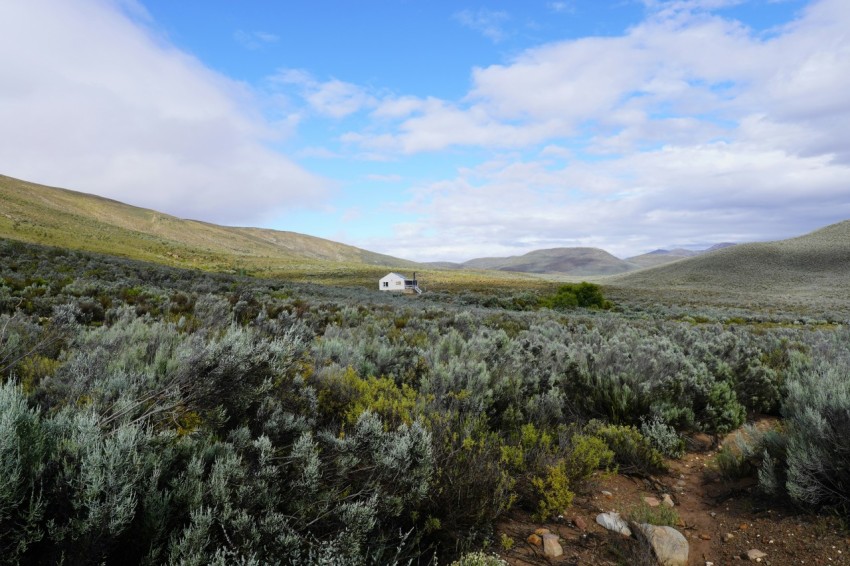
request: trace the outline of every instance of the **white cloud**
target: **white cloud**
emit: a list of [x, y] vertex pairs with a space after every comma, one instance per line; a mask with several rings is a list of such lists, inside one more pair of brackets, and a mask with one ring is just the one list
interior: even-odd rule
[[666, 245], [746, 241], [795, 235], [850, 216], [850, 201], [847, 197], [850, 180], [850, 167], [836, 164], [827, 157], [797, 157], [778, 150], [766, 150], [744, 143], [729, 144], [721, 142], [703, 146], [663, 148], [596, 163], [574, 163], [557, 168], [541, 160], [498, 160], [460, 171], [457, 178], [415, 188], [406, 211], [421, 214], [421, 222], [404, 224], [389, 246], [375, 241], [360, 243], [397, 256], [423, 260], [461, 260], [490, 255], [516, 255], [544, 247], [599, 246], [623, 258]]
[[835, 126], [836, 118], [847, 127], [850, 101], [844, 94], [850, 89], [850, 40], [844, 30], [850, 27], [850, 14], [839, 0], [823, 0], [813, 3], [800, 20], [765, 38], [738, 23], [712, 14], [708, 9], [735, 4], [732, 0], [653, 2], [649, 18], [620, 36], [585, 38], [548, 44], [524, 51], [508, 63], [472, 69], [472, 86], [466, 97], [456, 101], [405, 96], [389, 97], [378, 102], [372, 116], [385, 120], [362, 132], [353, 132], [346, 138], [372, 150], [405, 153], [443, 150], [454, 146], [525, 147], [558, 138], [573, 137], [592, 129], [599, 149], [607, 145], [624, 151], [640, 147], [642, 143], [664, 141], [664, 132], [674, 133], [676, 143], [702, 143], [727, 135], [748, 115], [768, 111], [772, 120], [794, 123], [805, 122], [822, 133], [819, 146], [841, 154], [845, 129]]
[[740, 3], [735, 0], [696, 0], [692, 1], [648, 1], [648, 18], [619, 36], [588, 38], [552, 43], [527, 50], [506, 63], [473, 69], [470, 92], [459, 101], [398, 97], [380, 104], [374, 113], [382, 118], [365, 131], [348, 133], [345, 140], [388, 155], [443, 151], [466, 146], [495, 155], [510, 149], [513, 153], [458, 172], [455, 178], [413, 189], [407, 213], [420, 215], [422, 221], [404, 225], [409, 237], [396, 239], [390, 249], [376, 242], [360, 242], [391, 254], [418, 259], [457, 259], [528, 251], [537, 247], [599, 245], [623, 256], [665, 245], [789, 237], [850, 216], [850, 97], [850, 14], [844, 0], [813, 0], [795, 21], [761, 34], [712, 11]]
[[480, 33], [485, 37], [496, 43], [500, 42], [506, 38], [507, 34], [503, 26], [510, 18], [509, 14], [504, 11], [495, 11], [482, 8], [476, 11], [468, 10], [463, 10], [454, 14], [454, 19], [464, 26]]
[[[73, 2], [29, 0], [0, 3], [0, 121], [4, 135], [0, 136], [0, 171], [7, 175], [90, 192], [184, 216], [229, 223], [255, 223], [282, 208], [315, 203], [324, 196], [328, 183], [266, 146], [293, 126], [286, 117], [274, 125], [258, 114], [260, 103], [247, 87], [219, 75], [142, 26], [138, 4], [124, 0], [80, 0]], [[130, 17], [121, 8], [136, 6]]]
[[300, 94], [312, 109], [320, 115], [339, 119], [345, 117], [361, 110], [375, 106], [377, 100], [363, 88], [355, 84], [334, 79], [322, 82], [317, 80], [307, 71], [296, 69], [283, 69], [268, 80], [273, 84], [277, 83], [296, 86], [299, 90]]

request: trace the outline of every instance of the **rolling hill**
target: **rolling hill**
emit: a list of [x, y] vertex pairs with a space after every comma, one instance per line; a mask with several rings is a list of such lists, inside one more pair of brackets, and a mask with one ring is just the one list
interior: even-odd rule
[[828, 226], [802, 236], [773, 242], [741, 244], [657, 267], [611, 277], [606, 282], [620, 294], [640, 290], [649, 290], [669, 296], [676, 293], [686, 296], [713, 297], [722, 303], [724, 296], [739, 302], [744, 298], [757, 302], [765, 298], [800, 304], [818, 302], [824, 305], [836, 300], [846, 304], [850, 297], [850, 220]]
[[669, 250], [663, 249], [624, 259], [620, 259], [601, 249], [581, 247], [567, 247], [536, 250], [519, 256], [475, 258], [462, 263], [444, 262], [433, 262], [426, 264], [435, 268], [460, 270], [467, 269], [508, 271], [537, 274], [556, 274], [576, 276], [603, 276], [624, 273], [648, 267], [654, 267], [723, 248], [735, 244], [719, 244], [705, 250], [690, 250], [679, 248]]
[[543, 274], [548, 273], [560, 273], [572, 275], [606, 275], [620, 273], [634, 269], [628, 263], [603, 250], [596, 248], [574, 247], [576, 248], [557, 248], [536, 250], [523, 255], [503, 258], [481, 258], [468, 261], [462, 264], [464, 269], [478, 269], [508, 271]]
[[260, 270], [286, 266], [308, 269], [318, 262], [352, 265], [415, 268], [417, 263], [298, 233], [256, 228], [227, 227], [199, 221], [182, 219], [166, 214], [125, 204], [117, 201], [71, 190], [49, 187], [0, 175], [0, 237], [29, 242], [104, 253], [174, 265], [220, 270], [237, 269]]
[[537, 250], [518, 256], [477, 258], [461, 263], [435, 262], [428, 265], [444, 269], [485, 270], [507, 271], [536, 274], [562, 274], [582, 276], [607, 275], [621, 273], [637, 268], [599, 248], [589, 248], [575, 247], [573, 248], [557, 248]]

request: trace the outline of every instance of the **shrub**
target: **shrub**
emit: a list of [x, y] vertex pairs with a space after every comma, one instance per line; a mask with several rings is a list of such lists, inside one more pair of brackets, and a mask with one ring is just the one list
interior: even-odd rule
[[685, 452], [685, 442], [678, 434], [674, 428], [668, 425], [659, 417], [655, 416], [650, 419], [643, 420], [640, 429], [641, 434], [646, 438], [653, 447], [665, 456], [669, 458], [681, 458]]
[[591, 436], [583, 434], [573, 434], [569, 440], [569, 450], [564, 458], [564, 469], [571, 484], [578, 485], [588, 480], [595, 471], [601, 469], [607, 469], [613, 464], [616, 454], [609, 447], [605, 440], [596, 436]]
[[454, 413], [430, 415], [430, 428], [433, 440], [434, 472], [432, 487], [422, 513], [427, 517], [438, 519], [440, 528], [433, 535], [435, 539], [441, 541], [446, 548], [458, 548], [462, 550], [489, 537], [492, 529], [492, 521], [510, 508], [515, 501], [514, 488], [517, 482], [511, 475], [507, 466], [502, 460], [503, 450], [502, 442], [498, 435], [487, 430], [486, 419], [480, 416], [468, 417]]
[[537, 507], [533, 516], [536, 521], [543, 522], [561, 513], [570, 506], [575, 495], [570, 489], [570, 483], [563, 460], [559, 460], [555, 465], [548, 466], [544, 476], [535, 476], [531, 477], [531, 483], [536, 493]]
[[350, 425], [354, 424], [363, 412], [370, 411], [381, 417], [388, 426], [412, 423], [415, 413], [417, 394], [408, 384], [396, 385], [394, 380], [384, 377], [379, 378], [375, 377], [360, 378], [351, 366], [342, 373], [333, 373], [327, 377], [319, 380], [319, 408], [331, 419]]
[[11, 564], [18, 562], [30, 546], [45, 537], [45, 530], [41, 521], [48, 503], [42, 496], [43, 490], [42, 477], [49, 455], [48, 437], [45, 431], [38, 412], [29, 408], [20, 388], [11, 382], [0, 384], [0, 534], [0, 561]]
[[460, 558], [451, 563], [451, 566], [506, 566], [509, 564], [496, 555], [489, 554], [479, 551], [465, 554]]
[[799, 502], [815, 506], [835, 506], [850, 514], [850, 418], [850, 382], [845, 359], [806, 374], [802, 379], [788, 383], [788, 396], [783, 407], [788, 436], [787, 451], [787, 488], [791, 497]]
[[591, 421], [586, 427], [585, 432], [601, 439], [610, 449], [621, 473], [650, 475], [667, 469], [662, 454], [652, 446], [650, 442], [633, 426], [604, 424], [599, 421]]
[[726, 434], [742, 425], [746, 417], [746, 410], [738, 401], [735, 392], [727, 382], [721, 381], [715, 383], [711, 386], [701, 420], [702, 427], [705, 431], [716, 434]]
[[557, 438], [529, 423], [523, 426], [516, 442], [502, 446], [502, 461], [518, 480], [517, 492], [520, 503], [534, 511], [536, 520], [544, 521], [564, 511], [572, 502], [575, 490], [581, 487], [597, 469], [610, 467], [614, 454], [600, 438], [577, 433], [573, 427], [562, 427]]
[[540, 302], [541, 305], [549, 308], [561, 310], [578, 307], [589, 308], [607, 309], [612, 306], [610, 302], [606, 301], [599, 286], [588, 282], [583, 282], [578, 284], [565, 284], [560, 286], [554, 295], [542, 298]]

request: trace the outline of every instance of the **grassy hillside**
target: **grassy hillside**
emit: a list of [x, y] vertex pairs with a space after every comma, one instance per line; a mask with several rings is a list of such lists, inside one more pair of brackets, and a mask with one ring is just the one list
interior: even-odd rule
[[443, 288], [543, 288], [551, 284], [517, 274], [468, 271], [447, 271], [423, 266], [417, 263], [298, 233], [257, 228], [228, 227], [192, 220], [186, 220], [152, 210], [132, 206], [113, 200], [65, 189], [49, 187], [0, 175], [0, 238], [101, 253], [174, 266], [225, 272], [238, 272], [271, 277], [283, 276], [290, 280], [334, 284], [372, 286], [391, 269], [406, 273], [418, 270], [422, 285]]
[[606, 283], [625, 295], [647, 290], [671, 298], [677, 294], [681, 297], [691, 297], [691, 301], [708, 300], [712, 302], [747, 301], [756, 303], [768, 300], [790, 303], [827, 305], [831, 302], [846, 305], [850, 299], [850, 221], [844, 221], [799, 237], [775, 242], [740, 244], [654, 268], [608, 278]]
[[201, 267], [225, 268], [243, 264], [247, 267], [255, 267], [276, 262], [326, 261], [407, 267], [414, 267], [415, 263], [302, 234], [261, 229], [227, 227], [191, 220], [180, 219], [166, 214], [83, 193], [40, 185], [0, 175], [0, 235], [20, 240], [114, 254], [134, 258]]
[[462, 264], [463, 269], [482, 269], [542, 274], [547, 273], [557, 273], [581, 276], [618, 274], [635, 269], [634, 266], [598, 248], [578, 248], [556, 248], [533, 251], [520, 256], [485, 258], [481, 258], [470, 260]]

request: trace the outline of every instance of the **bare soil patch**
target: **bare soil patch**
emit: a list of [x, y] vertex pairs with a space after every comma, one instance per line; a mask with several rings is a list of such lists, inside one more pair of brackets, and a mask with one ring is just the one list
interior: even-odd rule
[[[625, 517], [642, 503], [644, 497], [661, 498], [661, 494], [670, 493], [680, 520], [676, 527], [687, 539], [690, 547], [689, 566], [744, 564], [748, 562], [747, 552], [754, 549], [766, 553], [759, 563], [774, 566], [797, 565], [850, 565], [850, 528], [836, 516], [806, 513], [781, 500], [767, 498], [757, 492], [754, 480], [725, 481], [710, 467], [715, 453], [704, 439], [697, 439], [695, 447], [681, 459], [668, 461], [670, 469], [666, 474], [655, 477], [642, 478], [619, 475], [600, 476], [589, 494], [577, 496], [573, 505], [556, 521], [543, 524], [533, 522], [528, 514], [518, 511], [497, 525], [497, 535], [513, 538], [514, 546], [500, 555], [511, 564], [618, 565], [636, 566], [657, 564], [647, 547], [635, 539], [609, 532], [595, 522], [596, 517], [600, 512], [617, 511]], [[560, 536], [564, 554], [556, 558], [544, 557], [542, 548], [526, 541], [541, 526]]]

